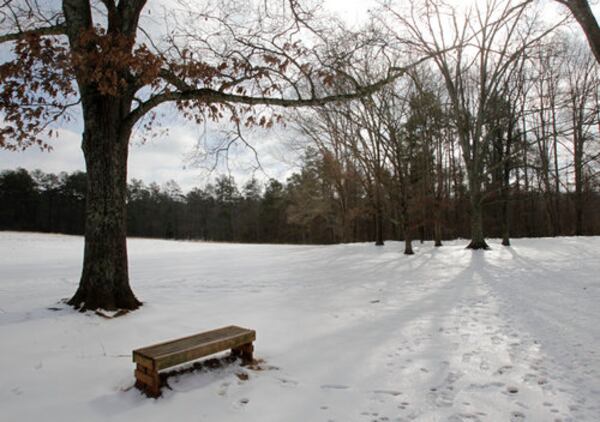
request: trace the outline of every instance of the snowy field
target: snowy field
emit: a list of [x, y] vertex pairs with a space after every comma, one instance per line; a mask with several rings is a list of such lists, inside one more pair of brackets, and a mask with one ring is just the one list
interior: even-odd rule
[[[490, 252], [465, 251], [466, 242], [458, 241], [436, 250], [431, 244], [417, 245], [415, 257], [402, 256], [402, 244], [390, 241], [381, 249], [368, 244], [329, 246], [260, 246], [131, 239], [129, 243], [131, 280], [134, 291], [145, 304], [139, 311], [111, 320], [90, 313], [80, 314], [57, 302], [75, 293], [83, 249], [82, 237], [0, 232], [0, 421], [301, 421], [600, 421], [600, 238], [517, 239], [509, 249], [492, 240]], [[256, 357], [264, 360], [262, 372], [236, 365], [172, 377], [161, 399], [147, 399], [134, 389], [131, 352], [134, 348], [230, 324], [257, 329]], [[247, 381], [237, 378], [241, 372], [249, 374]]]

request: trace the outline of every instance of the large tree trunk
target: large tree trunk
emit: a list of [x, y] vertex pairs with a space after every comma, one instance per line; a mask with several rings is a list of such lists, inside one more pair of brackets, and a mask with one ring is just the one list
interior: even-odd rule
[[442, 240], [442, 224], [440, 220], [439, 211], [437, 211], [438, 217], [436, 217], [436, 219], [434, 227], [434, 246], [436, 247], [440, 247], [443, 245]]
[[375, 246], [384, 246], [383, 221], [383, 213], [381, 195], [381, 187], [379, 177], [376, 177], [375, 180]]
[[82, 147], [86, 163], [88, 185], [87, 198], [84, 258], [83, 269], [78, 290], [68, 303], [79, 309], [137, 309], [141, 304], [133, 293], [129, 284], [126, 239], [126, 204], [128, 144], [131, 130], [122, 126], [123, 119], [131, 103], [121, 98], [97, 96], [83, 99], [84, 117], [84, 129]]
[[470, 249], [490, 249], [485, 240], [483, 229], [483, 218], [482, 199], [480, 181], [475, 177], [470, 177], [470, 198], [471, 220], [471, 241], [467, 247]]
[[403, 224], [403, 232], [405, 246], [404, 253], [406, 255], [413, 255], [414, 253], [412, 246], [412, 240], [410, 230], [407, 223]]
[[434, 214], [435, 218], [434, 225], [434, 247], [442, 247], [442, 199], [444, 192], [444, 174], [442, 162], [443, 153], [442, 150], [442, 144], [441, 140], [438, 140], [437, 145], [437, 164], [436, 173], [437, 181], [435, 189], [436, 192], [434, 201]]
[[502, 201], [502, 246], [510, 246], [510, 226], [509, 217], [508, 202], [508, 198], [504, 197]]
[[375, 218], [375, 246], [384, 246], [383, 231], [383, 213], [381, 209], [381, 205], [376, 205]]
[[575, 183], [575, 236], [583, 236], [583, 210], [584, 206], [583, 191], [583, 142], [576, 138], [574, 147]]
[[501, 188], [502, 204], [502, 246], [510, 246], [510, 223], [509, 204], [510, 184], [511, 162], [513, 138], [514, 129], [516, 122], [512, 118], [508, 128], [506, 143], [506, 147], [503, 159]]
[[[502, 186], [501, 190], [502, 202], [501, 206], [502, 222], [502, 246], [510, 246], [510, 227], [509, 200], [509, 195], [510, 171], [508, 162], [505, 162], [503, 174]], [[510, 151], [509, 149], [507, 156], [509, 156]]]
[[425, 226], [423, 222], [419, 227], [419, 239], [421, 244], [423, 244], [425, 240]]
[[[463, 155], [467, 164], [467, 172], [469, 184], [470, 216], [471, 236], [471, 240], [467, 247], [469, 249], [490, 249], [485, 240], [483, 229], [483, 220], [482, 193], [481, 191], [482, 183], [481, 179], [483, 171], [478, 154], [478, 146], [475, 142], [470, 148], [471, 152]], [[468, 140], [463, 140], [463, 145], [468, 145]], [[463, 135], [464, 138], [468, 139], [468, 135]]]

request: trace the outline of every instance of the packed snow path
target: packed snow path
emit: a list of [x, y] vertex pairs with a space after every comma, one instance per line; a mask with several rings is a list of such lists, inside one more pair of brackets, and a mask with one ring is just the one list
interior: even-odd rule
[[[491, 252], [464, 250], [465, 242], [452, 242], [441, 248], [417, 245], [416, 256], [404, 257], [400, 243], [388, 242], [385, 247], [362, 244], [331, 246], [261, 246], [129, 239], [130, 270], [133, 289], [145, 305], [134, 313], [110, 321], [91, 313], [79, 314], [56, 302], [76, 291], [82, 253], [82, 239], [77, 237], [0, 232], [0, 420], [103, 421], [340, 421], [599, 421], [600, 414], [600, 238], [517, 239], [510, 249], [491, 241]], [[144, 399], [133, 386], [131, 352], [134, 348], [230, 324], [257, 329], [256, 356], [265, 360], [262, 372], [241, 368], [235, 364], [219, 369], [174, 377], [160, 400]], [[237, 378], [241, 371], [249, 375], [247, 381]]]

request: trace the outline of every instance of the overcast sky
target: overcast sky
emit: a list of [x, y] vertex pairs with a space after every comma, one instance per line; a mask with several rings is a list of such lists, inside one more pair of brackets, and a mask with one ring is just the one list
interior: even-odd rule
[[[207, 174], [212, 179], [217, 173], [209, 173], [206, 169], [214, 165], [214, 160], [196, 160], [194, 154], [194, 145], [212, 136], [218, 136], [217, 129], [209, 128], [209, 133], [204, 133], [205, 128], [188, 124], [179, 123], [169, 126], [166, 135], [142, 145], [138, 142], [131, 142], [128, 177], [141, 179], [146, 183], [155, 182], [162, 184], [169, 180], [175, 180], [185, 192], [195, 186], [201, 186], [207, 181]], [[238, 159], [230, 159], [228, 168], [221, 166], [219, 172], [230, 171], [240, 184], [253, 175], [262, 179], [273, 177], [281, 180], [286, 178], [292, 170], [293, 154], [286, 153], [282, 139], [289, 136], [289, 131], [284, 129], [270, 131], [258, 131], [247, 134], [247, 138], [255, 148], [263, 170], [257, 170], [253, 151], [241, 146], [234, 152], [238, 154]], [[24, 151], [15, 152], [0, 150], [0, 170], [22, 167], [29, 170], [38, 169], [47, 172], [73, 171], [86, 169], [80, 147], [81, 127], [60, 130], [60, 137], [52, 142], [53, 151], [41, 151], [34, 147]], [[364, 17], [368, 8], [374, 5], [375, 1], [326, 0], [326, 6], [350, 22], [358, 22]]]
[[[145, 183], [156, 182], [162, 184], [169, 180], [175, 180], [185, 192], [195, 186], [202, 186], [207, 180], [208, 173], [205, 169], [213, 164], [214, 160], [201, 162], [199, 166], [193, 155], [194, 145], [218, 134], [214, 129], [204, 132], [205, 128], [188, 124], [172, 123], [166, 135], [142, 145], [138, 142], [131, 142], [129, 165], [129, 178], [142, 179]], [[282, 128], [272, 131], [257, 131], [246, 135], [256, 150], [264, 171], [256, 171], [253, 151], [239, 147], [236, 153], [240, 158], [229, 161], [229, 169], [240, 185], [253, 174], [262, 179], [272, 177], [282, 180], [293, 170], [294, 154], [288, 153], [285, 148], [285, 140], [290, 137], [290, 131]], [[48, 172], [72, 171], [85, 169], [83, 157], [80, 147], [81, 128], [63, 129], [60, 133], [60, 138], [52, 141], [53, 151], [43, 152], [33, 148], [20, 152], [12, 152], [0, 150], [0, 170], [22, 167], [30, 170], [39, 169]], [[375, 6], [376, 2], [372, 0], [357, 1], [349, 0], [326, 0], [325, 6], [349, 22], [356, 23], [364, 18], [368, 9]]]

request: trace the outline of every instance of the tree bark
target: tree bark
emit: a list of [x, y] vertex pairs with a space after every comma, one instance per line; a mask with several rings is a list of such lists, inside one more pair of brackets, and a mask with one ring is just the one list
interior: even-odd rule
[[510, 246], [510, 224], [509, 219], [508, 202], [508, 198], [504, 197], [502, 201], [502, 246]]
[[443, 157], [441, 137], [437, 139], [437, 159], [436, 174], [437, 182], [434, 188], [435, 192], [434, 215], [435, 215], [434, 228], [434, 246], [439, 247], [443, 246], [442, 241], [442, 198], [444, 194], [444, 172], [442, 163]]
[[510, 217], [508, 203], [509, 203], [510, 187], [510, 176], [512, 164], [512, 146], [514, 141], [513, 136], [516, 124], [516, 120], [511, 117], [508, 127], [506, 142], [506, 146], [503, 158], [501, 188], [502, 204], [502, 246], [510, 246]]
[[583, 236], [583, 210], [584, 206], [583, 191], [583, 136], [581, 128], [581, 122], [577, 122], [576, 124], [574, 140], [574, 155], [575, 177], [575, 236]]
[[133, 310], [141, 305], [131, 290], [129, 283], [126, 238], [126, 205], [128, 144], [131, 130], [123, 125], [123, 118], [130, 108], [130, 101], [121, 98], [96, 95], [82, 99], [84, 119], [84, 129], [82, 147], [86, 163], [88, 191], [87, 196], [83, 269], [78, 290], [68, 303], [81, 310], [102, 308], [108, 310], [124, 309]]
[[467, 248], [470, 249], [482, 249], [486, 250], [490, 248], [489, 247], [486, 242], [483, 233], [482, 213], [482, 209], [481, 204], [475, 204], [472, 200], [471, 205], [471, 240]]
[[442, 225], [438, 215], [435, 222], [434, 229], [434, 245], [435, 247], [439, 247], [443, 246], [442, 239]]
[[379, 205], [376, 205], [375, 218], [375, 232], [376, 237], [375, 244], [377, 246], [382, 246], [384, 245], [383, 234], [383, 213], [381, 209], [381, 205], [377, 204]]
[[414, 253], [413, 249], [412, 248], [412, 239], [410, 235], [410, 230], [407, 223], [403, 224], [403, 233], [405, 246], [404, 253], [406, 255], [413, 255]]
[[407, 255], [414, 255], [414, 252], [412, 248], [412, 241], [410, 238], [410, 236], [405, 236], [405, 245], [404, 254]]
[[474, 175], [470, 175], [470, 199], [471, 221], [471, 241], [467, 247], [469, 249], [480, 249], [487, 250], [489, 247], [485, 240], [483, 229], [483, 216], [482, 203], [481, 184], [478, 178]]
[[376, 168], [376, 172], [374, 180], [375, 184], [374, 188], [375, 188], [375, 241], [375, 246], [384, 246], [383, 221], [383, 214], [381, 193], [380, 170]]

